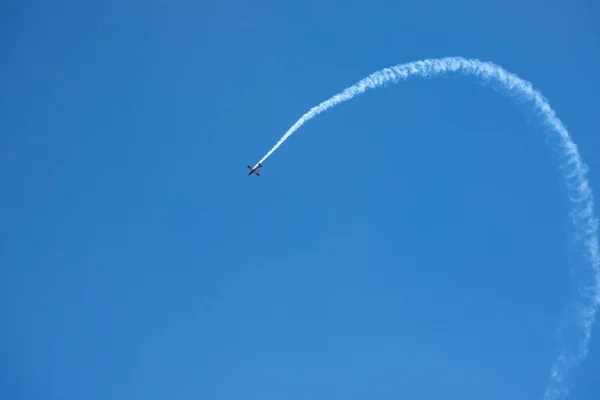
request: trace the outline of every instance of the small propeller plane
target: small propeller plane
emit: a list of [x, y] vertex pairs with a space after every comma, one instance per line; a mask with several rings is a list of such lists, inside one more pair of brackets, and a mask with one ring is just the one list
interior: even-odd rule
[[253, 172], [256, 176], [260, 176], [259, 171], [258, 173], [257, 169], [262, 168], [262, 164], [260, 162], [256, 168], [252, 168], [252, 167], [248, 165], [247, 168], [251, 170], [250, 171], [248, 174], [250, 176]]

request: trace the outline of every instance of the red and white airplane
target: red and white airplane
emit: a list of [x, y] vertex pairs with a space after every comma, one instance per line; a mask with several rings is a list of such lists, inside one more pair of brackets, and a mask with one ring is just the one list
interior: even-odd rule
[[259, 163], [257, 167], [256, 168], [252, 168], [252, 167], [248, 165], [247, 168], [250, 169], [250, 172], [247, 174], [250, 175], [253, 173], [257, 175], [255, 176], [260, 176], [260, 175], [257, 170], [257, 169], [262, 168], [262, 164]]

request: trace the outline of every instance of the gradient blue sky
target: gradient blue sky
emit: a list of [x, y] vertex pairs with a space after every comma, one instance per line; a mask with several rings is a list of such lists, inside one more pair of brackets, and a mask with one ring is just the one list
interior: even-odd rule
[[[554, 335], [565, 303], [572, 298], [569, 206], [554, 156], [531, 114], [506, 98], [467, 79], [415, 80], [369, 93], [311, 120], [266, 162], [260, 178], [246, 176], [246, 164], [254, 164], [307, 109], [378, 69], [411, 60], [457, 55], [490, 60], [531, 81], [543, 92], [573, 135], [590, 170], [591, 187], [600, 190], [599, 79], [593, 75], [600, 69], [600, 5], [590, 0], [481, 2], [477, 1], [322, 1], [284, 2], [111, 0], [93, 3], [70, 0], [50, 2], [8, 2], [2, 5], [0, 84], [0, 305], [4, 323], [0, 333], [0, 399], [111, 399], [411, 399], [541, 399], [556, 350]], [[594, 335], [586, 364], [576, 371], [572, 400], [600, 398], [600, 339]]]

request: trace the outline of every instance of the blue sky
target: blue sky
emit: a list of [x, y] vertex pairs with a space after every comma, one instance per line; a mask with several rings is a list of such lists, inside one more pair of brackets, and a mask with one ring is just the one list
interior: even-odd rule
[[[0, 397], [8, 399], [332, 399], [396, 398], [419, 399], [534, 399], [542, 396], [557, 348], [553, 335], [566, 302], [572, 298], [569, 206], [555, 155], [549, 149], [532, 113], [470, 79], [414, 80], [368, 93], [311, 120], [266, 161], [260, 178], [246, 176], [246, 166], [259, 160], [294, 122], [311, 107], [380, 68], [419, 59], [457, 55], [490, 60], [532, 82], [549, 100], [578, 143], [593, 188], [600, 188], [600, 121], [597, 117], [600, 28], [595, 23], [600, 7], [592, 1], [542, 1], [490, 3], [472, 1], [307, 1], [299, 3], [250, 1], [108, 1], [91, 4], [71, 0], [55, 2], [11, 2], [2, 5], [0, 97], [0, 303], [4, 324], [0, 332]], [[585, 365], [576, 370], [572, 400], [599, 398], [600, 340], [594, 335]]]

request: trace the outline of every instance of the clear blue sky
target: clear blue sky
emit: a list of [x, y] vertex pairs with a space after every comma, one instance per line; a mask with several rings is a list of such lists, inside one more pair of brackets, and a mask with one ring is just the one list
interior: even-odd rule
[[[472, 0], [435, 1], [163, 1], [35, 2], [10, 1], [2, 5], [0, 84], [0, 301], [0, 398], [9, 400], [158, 399], [246, 400], [315, 399], [541, 399], [557, 349], [553, 334], [573, 289], [569, 276], [570, 210], [557, 162], [531, 114], [508, 99], [470, 79], [416, 80], [371, 92], [311, 120], [266, 161], [260, 177], [247, 177], [246, 165], [253, 165], [307, 109], [380, 68], [417, 59], [458, 55], [492, 61], [530, 81], [543, 92], [571, 132], [590, 171], [591, 186], [600, 194], [599, 90], [600, 5], [590, 0], [481, 2]], [[600, 333], [596, 327], [587, 361], [576, 373], [572, 400], [600, 399]]]

